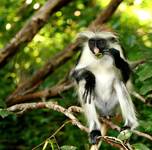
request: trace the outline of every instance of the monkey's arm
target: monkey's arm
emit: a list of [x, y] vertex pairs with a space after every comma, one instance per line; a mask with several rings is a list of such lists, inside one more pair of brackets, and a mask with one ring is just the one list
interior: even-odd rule
[[88, 70], [83, 68], [83, 69], [74, 70], [71, 75], [72, 75], [72, 76], [76, 81], [78, 85], [79, 83], [79, 82], [83, 80], [85, 82], [84, 91], [82, 94], [84, 101], [84, 103], [88, 103], [87, 102], [91, 103], [91, 101], [94, 97], [95, 81], [95, 77], [93, 73]]
[[116, 92], [119, 102], [122, 113], [122, 115], [125, 121], [125, 126], [130, 128], [133, 129], [137, 127], [138, 125], [138, 124], [135, 111], [134, 106], [132, 102], [131, 98], [123, 82], [117, 79], [115, 79], [114, 84], [114, 88]]
[[113, 48], [112, 48], [108, 50], [111, 54], [113, 57], [115, 61], [115, 64], [118, 69], [120, 69], [121, 72], [123, 77], [124, 82], [126, 83], [130, 77], [131, 72], [132, 72], [130, 67], [128, 63], [127, 64], [127, 60], [126, 62], [122, 57], [121, 59], [120, 52], [119, 51]]

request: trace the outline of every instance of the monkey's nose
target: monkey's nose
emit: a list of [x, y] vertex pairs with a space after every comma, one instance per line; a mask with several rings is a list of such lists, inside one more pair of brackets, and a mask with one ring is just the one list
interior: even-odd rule
[[99, 53], [101, 51], [96, 47], [95, 46], [94, 51], [95, 55]]

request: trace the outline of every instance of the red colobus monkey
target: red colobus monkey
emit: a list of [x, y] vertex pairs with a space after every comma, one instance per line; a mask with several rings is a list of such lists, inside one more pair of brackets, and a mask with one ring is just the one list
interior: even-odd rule
[[122, 108], [121, 109], [122, 116], [124, 120], [124, 127], [132, 129], [136, 128], [138, 124], [134, 107], [130, 96], [126, 88], [126, 84], [129, 79], [131, 71], [129, 65], [125, 59], [120, 45], [117, 37], [111, 32], [104, 31], [100, 32], [95, 32], [87, 31], [79, 34], [79, 38], [83, 41], [83, 48], [80, 57], [76, 66], [72, 71], [71, 75], [75, 79], [79, 98], [81, 104], [84, 110], [87, 119], [90, 132], [90, 138], [91, 144], [97, 144], [98, 135], [99, 137], [102, 133], [101, 132], [102, 125], [99, 121], [99, 116], [105, 117], [114, 116], [118, 107]]

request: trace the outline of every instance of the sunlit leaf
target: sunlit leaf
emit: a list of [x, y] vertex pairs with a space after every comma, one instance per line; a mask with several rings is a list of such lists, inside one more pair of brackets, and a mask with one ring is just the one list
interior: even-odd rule
[[133, 146], [134, 150], [150, 150], [147, 146], [141, 143], [139, 143], [131, 145]]
[[61, 150], [77, 150], [77, 147], [73, 146], [65, 145], [61, 147]]
[[0, 107], [0, 115], [3, 119], [4, 118], [11, 114], [10, 112], [5, 109], [1, 109]]

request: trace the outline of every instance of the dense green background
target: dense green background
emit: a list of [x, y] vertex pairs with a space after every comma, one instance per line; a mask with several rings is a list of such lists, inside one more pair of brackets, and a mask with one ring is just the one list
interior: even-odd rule
[[[95, 19], [96, 15], [108, 4], [109, 0], [76, 0], [53, 15], [48, 22], [25, 48], [21, 49], [19, 53], [14, 57], [9, 62], [5, 67], [0, 69], [0, 107], [5, 107], [5, 98], [15, 89], [18, 84], [28, 78], [52, 56], [57, 52], [61, 50], [74, 40], [77, 32], [84, 30], [91, 21]], [[152, 0], [127, 0], [122, 3], [115, 14], [107, 24], [116, 31], [120, 37], [120, 40], [125, 50], [129, 60], [137, 60], [146, 58], [146, 63], [137, 67], [134, 71], [133, 79], [136, 91], [137, 91], [146, 98], [149, 103], [152, 103], [152, 22]], [[16, 150], [14, 149], [22, 150], [31, 149], [44, 141], [56, 131], [67, 119], [64, 115], [50, 110], [36, 110], [20, 116], [11, 115], [0, 119], [0, 150]], [[0, 0], [0, 48], [3, 48], [14, 35], [37, 10], [33, 7], [37, 4], [42, 5], [47, 1], [43, 0], [33, 0], [30, 4], [26, 4], [27, 0]], [[69, 124], [56, 135], [56, 141], [53, 137], [48, 145], [47, 149], [57, 149], [57, 142], [60, 147], [64, 145], [72, 145], [81, 150], [88, 149], [88, 141], [87, 134], [81, 131], [76, 127]], [[137, 99], [134, 98], [134, 102], [138, 113], [138, 117], [140, 121], [140, 125], [138, 129], [149, 134], [152, 134], [152, 108], [148, 107]], [[47, 87], [50, 87], [59, 81], [73, 65], [75, 61], [75, 58], [58, 69], [54, 74], [47, 78], [39, 88], [39, 89], [43, 89]], [[73, 90], [71, 90], [61, 95], [62, 97], [55, 100], [63, 106], [67, 107], [73, 105], [79, 105], [77, 101], [76, 95]], [[131, 140], [131, 144], [135, 144], [140, 149], [146, 150], [146, 148], [152, 149], [152, 141], [134, 135]], [[105, 149], [115, 149], [104, 143], [102, 147]], [[118, 134], [110, 130], [109, 135], [116, 135]], [[79, 116], [82, 121], [84, 116]], [[43, 149], [41, 147], [37, 149]]]

